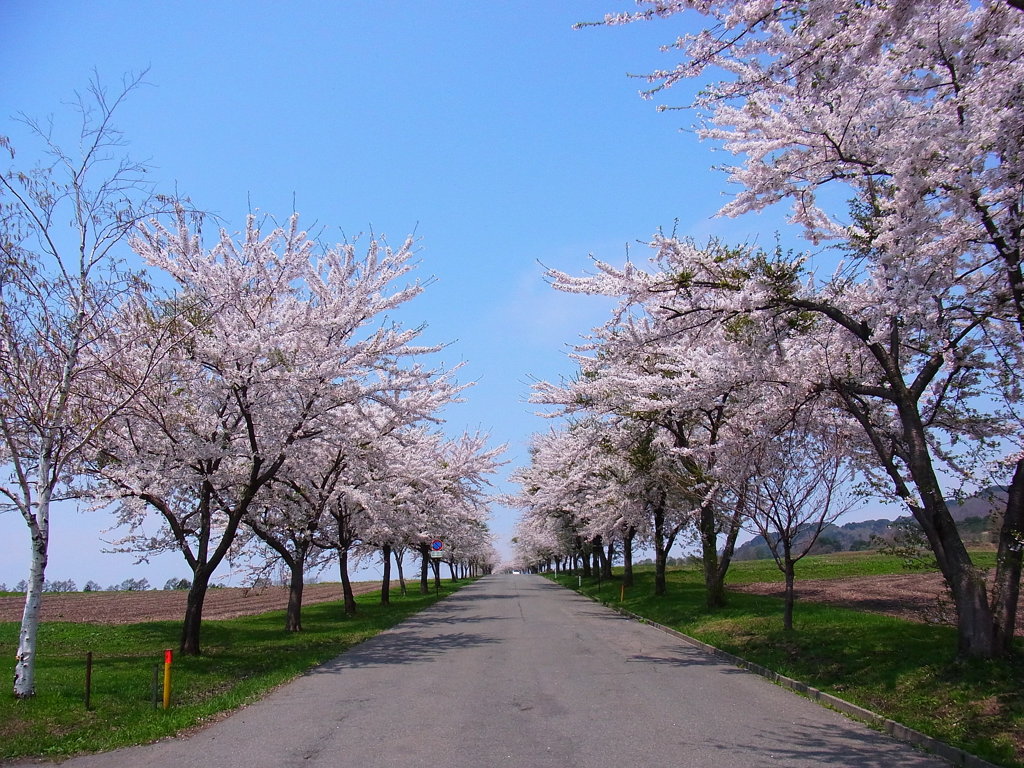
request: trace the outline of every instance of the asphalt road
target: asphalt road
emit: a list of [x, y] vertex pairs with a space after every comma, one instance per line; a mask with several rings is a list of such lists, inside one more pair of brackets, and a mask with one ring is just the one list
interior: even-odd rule
[[251, 706], [191, 736], [64, 762], [62, 768], [395, 768], [491, 768], [495, 766], [579, 768], [627, 768], [655, 766], [710, 768], [849, 766], [859, 768], [949, 768], [945, 761], [919, 752], [741, 670], [719, 662], [657, 630], [632, 621], [537, 576], [511, 575], [484, 578], [417, 616], [360, 645]]

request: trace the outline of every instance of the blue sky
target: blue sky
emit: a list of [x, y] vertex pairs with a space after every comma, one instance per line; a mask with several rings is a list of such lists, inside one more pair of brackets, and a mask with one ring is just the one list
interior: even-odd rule
[[[635, 259], [647, 258], [638, 242], [662, 226], [704, 240], [708, 235], [771, 244], [781, 218], [769, 215], [738, 220], [712, 219], [728, 191], [726, 177], [709, 168], [728, 159], [683, 130], [695, 120], [689, 112], [661, 112], [637, 95], [644, 82], [626, 76], [672, 65], [674, 56], [658, 49], [685, 30], [677, 19], [612, 28], [573, 29], [572, 24], [635, 7], [624, 0], [565, 0], [264, 2], [0, 0], [0, 134], [11, 136], [21, 164], [31, 162], [36, 148], [9, 117], [21, 113], [72, 125], [66, 102], [86, 87], [93, 71], [114, 91], [124, 73], [148, 69], [147, 85], [134, 92], [116, 117], [134, 158], [148, 161], [162, 190], [176, 190], [238, 230], [251, 206], [284, 220], [294, 209], [330, 242], [373, 230], [398, 244], [414, 230], [420, 246], [420, 276], [436, 280], [405, 312], [406, 321], [426, 324], [425, 341], [449, 343], [446, 362], [466, 361], [463, 378], [478, 381], [465, 402], [446, 413], [450, 433], [480, 429], [511, 446], [503, 477], [524, 461], [529, 434], [548, 427], [526, 402], [531, 378], [551, 379], [572, 372], [564, 354], [571, 342], [604, 319], [607, 305], [600, 300], [558, 294], [544, 284], [541, 264], [577, 272], [586, 271], [590, 255], [621, 263], [629, 243]], [[180, 556], [164, 556], [148, 566], [133, 567], [130, 556], [101, 554], [109, 517], [63, 510], [54, 521], [48, 578], [109, 583], [145, 576], [154, 586], [189, 572]], [[27, 574], [27, 532], [19, 516], [0, 514], [0, 581], [11, 585]], [[502, 542], [510, 536], [515, 515], [496, 507], [492, 527]], [[495, 490], [512, 490], [501, 478]]]

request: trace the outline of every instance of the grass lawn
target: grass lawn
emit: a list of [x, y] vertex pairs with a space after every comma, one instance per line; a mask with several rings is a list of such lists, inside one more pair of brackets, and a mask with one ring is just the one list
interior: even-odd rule
[[[906, 574], [910, 572], [904, 567], [900, 558], [871, 552], [841, 552], [833, 554], [812, 556], [801, 559], [796, 565], [797, 580], [826, 579]], [[760, 582], [782, 582], [784, 577], [772, 559], [732, 562], [727, 579], [729, 584], [740, 584]], [[980, 568], [991, 568], [995, 566], [995, 551], [971, 552], [972, 559]], [[683, 571], [699, 571], [699, 565], [683, 567]]]
[[[598, 584], [596, 580], [584, 580], [582, 592], [675, 629], [731, 653], [850, 701], [1000, 765], [1024, 768], [1024, 647], [1008, 662], [956, 662], [956, 633], [952, 627], [928, 625], [836, 607], [796, 602], [794, 633], [782, 631], [782, 599], [730, 592], [727, 607], [710, 613], [706, 608], [702, 574], [698, 565], [668, 571], [668, 596], [653, 598], [653, 568], [636, 568], [636, 583], [620, 604], [620, 580]], [[898, 560], [874, 554], [844, 554], [805, 558], [798, 568], [798, 580], [902, 573]], [[731, 584], [782, 579], [772, 561], [735, 562], [730, 569]], [[577, 576], [563, 575], [557, 581], [577, 589]]]
[[[303, 633], [285, 633], [283, 610], [239, 619], [204, 621], [202, 639], [203, 657], [175, 656], [172, 666], [172, 707], [168, 710], [152, 709], [153, 668], [163, 663], [164, 649], [177, 649], [181, 622], [155, 622], [113, 626], [47, 622], [40, 627], [36, 697], [23, 701], [15, 700], [9, 689], [0, 699], [0, 761], [25, 756], [61, 757], [80, 752], [103, 751], [154, 740], [194, 726], [254, 699], [439, 600], [432, 587], [431, 595], [420, 595], [413, 587], [406, 598], [392, 591], [390, 607], [379, 606], [379, 592], [357, 596], [358, 615], [345, 618], [341, 603], [323, 603], [303, 608]], [[19, 624], [0, 622], [0, 679], [12, 681]], [[92, 708], [87, 712], [84, 706], [85, 659], [87, 651], [93, 651]], [[441, 599], [468, 581], [442, 583]]]

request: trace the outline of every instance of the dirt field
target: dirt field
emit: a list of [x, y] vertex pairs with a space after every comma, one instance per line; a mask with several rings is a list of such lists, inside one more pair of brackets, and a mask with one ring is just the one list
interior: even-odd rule
[[[929, 623], [952, 623], [954, 616], [951, 603], [945, 595], [940, 575], [932, 573], [863, 577], [845, 579], [797, 581], [797, 601], [827, 603]], [[51, 593], [44, 596], [42, 620], [116, 624], [158, 620], [178, 621], [184, 617], [186, 591], [146, 591], [136, 592]], [[287, 602], [287, 588], [273, 587], [261, 590], [238, 588], [213, 589], [208, 592], [204, 607], [204, 618], [221, 619], [285, 609]], [[319, 584], [305, 586], [303, 601], [305, 605], [342, 600], [341, 584]], [[0, 621], [20, 621], [24, 602], [22, 597], [0, 597]], [[780, 583], [757, 583], [730, 587], [734, 590], [757, 594], [782, 596], [783, 587]], [[379, 590], [378, 581], [353, 584], [357, 594]], [[1018, 617], [1018, 633], [1024, 635], [1024, 610]]]
[[[853, 578], [831, 580], [797, 580], [795, 589], [798, 601], [825, 603], [890, 615], [919, 622], [952, 624], [956, 621], [951, 599], [947, 595], [940, 575], [936, 573], [910, 573], [897, 575]], [[730, 587], [736, 591], [782, 597], [785, 587], [779, 583], [756, 583]], [[1018, 635], [1024, 633], [1024, 612], [1019, 612], [1017, 624]]]
[[[84, 622], [102, 624], [119, 624], [161, 620], [179, 621], [183, 619], [186, 603], [187, 591], [157, 591], [133, 592], [47, 593], [43, 599], [41, 621]], [[239, 588], [221, 588], [208, 590], [202, 615], [208, 619], [222, 619], [286, 609], [288, 590], [284, 587], [271, 587], [262, 590]], [[342, 600], [341, 583], [308, 585], [304, 588], [303, 605]], [[24, 605], [23, 597], [0, 597], [0, 621], [20, 621]], [[356, 594], [375, 591], [380, 587], [379, 582], [361, 582], [352, 585]]]

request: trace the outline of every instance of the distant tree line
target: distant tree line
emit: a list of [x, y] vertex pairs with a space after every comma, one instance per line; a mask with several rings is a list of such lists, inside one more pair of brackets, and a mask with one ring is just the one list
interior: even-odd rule
[[[155, 589], [146, 578], [127, 578], [116, 584], [111, 584], [105, 588], [99, 583], [90, 579], [80, 591], [84, 592], [96, 592], [103, 591], [114, 592], [147, 591]], [[46, 580], [42, 591], [50, 593], [67, 593], [79, 591], [75, 581], [71, 579], [65, 580]], [[167, 591], [178, 590], [188, 590], [191, 586], [191, 582], [185, 578], [176, 578], [172, 577], [163, 585], [163, 590]], [[5, 583], [0, 582], [0, 592], [6, 592], [25, 593], [27, 589], [27, 581], [22, 579], [9, 590]]]

